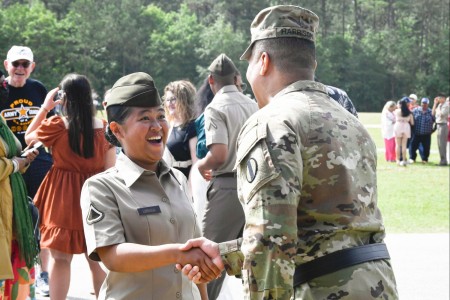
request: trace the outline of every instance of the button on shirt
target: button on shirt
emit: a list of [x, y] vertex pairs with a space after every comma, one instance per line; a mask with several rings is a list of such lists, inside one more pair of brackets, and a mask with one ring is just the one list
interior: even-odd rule
[[[143, 169], [130, 160], [127, 156], [122, 153], [118, 157], [115, 167], [92, 177], [86, 181], [82, 191], [81, 199], [84, 227], [89, 257], [95, 260], [100, 260], [96, 252], [96, 248], [122, 243], [133, 243], [145, 245], [159, 245], [171, 243], [183, 243], [189, 239], [200, 236], [200, 231], [197, 224], [188, 191], [186, 178], [177, 170], [171, 169], [161, 160], [160, 165], [160, 178], [154, 172]], [[99, 299], [201, 299], [197, 287], [171, 265], [143, 272], [127, 273], [110, 271], [101, 289]]]

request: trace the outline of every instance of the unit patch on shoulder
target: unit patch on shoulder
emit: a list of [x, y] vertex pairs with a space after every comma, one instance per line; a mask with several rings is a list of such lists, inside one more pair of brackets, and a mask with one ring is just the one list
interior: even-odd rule
[[86, 221], [88, 225], [91, 225], [98, 222], [104, 218], [104, 213], [95, 208], [92, 204], [90, 204], [89, 211], [87, 216]]
[[252, 183], [256, 177], [258, 170], [258, 166], [257, 162], [254, 158], [250, 158], [247, 162], [246, 164], [247, 166], [246, 174], [246, 178], [249, 183]]

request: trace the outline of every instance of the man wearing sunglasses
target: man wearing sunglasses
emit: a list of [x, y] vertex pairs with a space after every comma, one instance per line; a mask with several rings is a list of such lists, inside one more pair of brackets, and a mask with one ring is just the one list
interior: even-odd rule
[[[4, 60], [4, 67], [9, 76], [6, 79], [9, 92], [7, 101], [0, 101], [0, 113], [6, 121], [8, 126], [21, 143], [23, 149], [27, 146], [24, 139], [25, 132], [35, 116], [41, 108], [47, 94], [47, 90], [42, 83], [34, 79], [29, 78], [35, 67], [35, 64], [32, 50], [28, 47], [22, 46], [12, 46], [7, 55], [6, 60]], [[28, 195], [33, 198], [43, 179], [53, 163], [51, 155], [43, 149], [39, 149], [39, 154], [27, 170], [23, 175], [27, 187]], [[46, 272], [42, 272], [42, 276], [38, 274], [36, 289], [41, 295], [48, 296], [48, 284]], [[43, 255], [46, 252], [41, 253], [42, 266], [42, 271], [46, 271], [46, 259]], [[55, 113], [50, 112], [47, 117]]]

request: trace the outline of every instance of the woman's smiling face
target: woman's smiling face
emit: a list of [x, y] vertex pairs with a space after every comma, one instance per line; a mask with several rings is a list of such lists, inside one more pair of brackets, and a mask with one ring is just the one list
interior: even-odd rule
[[165, 148], [169, 127], [165, 114], [164, 109], [161, 105], [156, 107], [134, 107], [125, 121], [121, 125], [116, 122], [111, 122], [110, 127], [122, 146], [126, 155], [134, 162], [145, 169], [155, 171], [159, 162], [162, 158]]

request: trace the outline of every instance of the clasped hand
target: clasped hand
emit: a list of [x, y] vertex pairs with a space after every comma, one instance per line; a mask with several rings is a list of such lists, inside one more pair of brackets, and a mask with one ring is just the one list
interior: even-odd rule
[[[189, 240], [179, 248], [183, 251], [188, 251], [193, 254], [193, 256], [199, 255], [198, 259], [194, 262], [192, 262], [194, 258], [188, 255], [189, 259], [186, 259], [186, 262], [181, 261], [175, 266], [179, 270], [192, 281], [197, 284], [201, 283], [205, 283], [220, 277], [222, 270], [223, 272], [224, 266], [220, 254], [218, 244], [203, 237], [195, 239]], [[207, 259], [205, 259], [205, 254], [207, 255]]]

